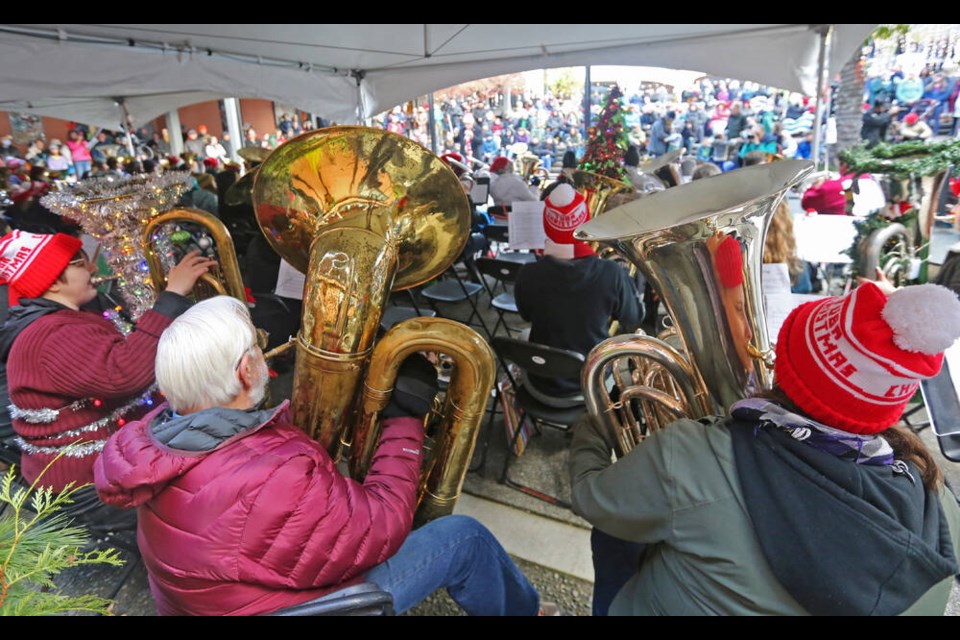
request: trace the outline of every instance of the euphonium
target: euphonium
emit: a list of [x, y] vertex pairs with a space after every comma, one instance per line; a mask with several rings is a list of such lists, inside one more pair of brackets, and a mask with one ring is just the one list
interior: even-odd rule
[[[757, 165], [658, 192], [609, 211], [578, 228], [575, 238], [611, 247], [638, 267], [661, 297], [671, 317], [679, 348], [647, 335], [622, 335], [609, 338], [590, 351], [581, 378], [588, 411], [619, 456], [623, 456], [650, 431], [678, 417], [698, 418], [711, 413], [723, 413], [729, 405], [756, 390], [772, 387], [773, 355], [767, 329], [760, 280], [762, 252], [769, 222], [785, 192], [815, 168], [809, 161], [785, 160], [775, 163]], [[742, 284], [731, 285], [729, 266], [721, 272], [716, 259], [718, 245], [735, 241], [740, 255], [734, 267], [741, 271]], [[619, 386], [619, 398], [613, 403], [604, 383], [609, 369]]]
[[221, 220], [209, 213], [198, 209], [182, 208], [175, 208], [150, 220], [143, 232], [141, 241], [155, 288], [159, 291], [166, 280], [166, 268], [173, 265], [163, 265], [163, 253], [157, 246], [160, 234], [165, 226], [186, 223], [204, 228], [209, 234], [216, 249], [218, 258], [218, 267], [211, 272], [205, 273], [198, 279], [194, 289], [194, 297], [199, 300], [218, 295], [229, 295], [246, 303], [246, 296], [238, 260], [230, 233]]
[[519, 158], [520, 162], [520, 172], [527, 183], [531, 183], [534, 177], [539, 178], [539, 184], [541, 189], [546, 186], [550, 176], [549, 171], [542, 167], [542, 163], [539, 157], [530, 153], [526, 153]]
[[873, 280], [877, 267], [897, 286], [903, 286], [909, 275], [911, 263], [915, 256], [914, 244], [910, 232], [902, 223], [892, 222], [886, 226], [875, 230], [859, 241], [857, 273]]
[[575, 169], [572, 173], [574, 188], [584, 196], [591, 218], [599, 217], [605, 210], [609, 198], [616, 193], [632, 191], [634, 187], [628, 182], [622, 181], [582, 169]]
[[455, 365], [445, 401], [445, 432], [437, 438], [415, 520], [418, 524], [452, 511], [463, 481], [494, 380], [495, 366], [492, 350], [474, 330], [452, 320], [416, 318], [396, 325], [374, 346], [383, 307], [390, 292], [418, 285], [444, 272], [462, 252], [470, 232], [470, 206], [455, 174], [441, 159], [408, 138], [378, 129], [345, 126], [325, 128], [303, 134], [279, 146], [259, 167], [252, 187], [255, 214], [268, 242], [289, 264], [306, 274], [292, 395], [293, 422], [339, 459], [342, 445], [350, 445], [351, 473], [362, 478], [379, 435], [378, 413], [388, 401], [400, 362], [414, 351], [439, 352], [453, 357]]

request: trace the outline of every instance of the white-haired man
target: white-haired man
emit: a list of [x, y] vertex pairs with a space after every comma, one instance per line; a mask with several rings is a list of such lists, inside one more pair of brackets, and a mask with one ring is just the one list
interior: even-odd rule
[[395, 612], [402, 613], [441, 587], [468, 613], [479, 615], [536, 615], [541, 609], [537, 593], [488, 530], [472, 518], [457, 515], [438, 518], [411, 533], [423, 447], [423, 418], [436, 392], [436, 371], [419, 356], [405, 360], [399, 374], [420, 383], [425, 393], [393, 398], [384, 412], [383, 432], [368, 474], [362, 483], [342, 476], [325, 449], [288, 421], [287, 401], [269, 410], [260, 406], [268, 379], [266, 363], [245, 305], [222, 295], [197, 304], [175, 321], [161, 337], [156, 361], [157, 383], [169, 402], [109, 440], [95, 467], [95, 480], [102, 500], [115, 506], [138, 507], [138, 539], [160, 615], [248, 615], [264, 613], [316, 599], [331, 591], [362, 580], [374, 582], [393, 595]]

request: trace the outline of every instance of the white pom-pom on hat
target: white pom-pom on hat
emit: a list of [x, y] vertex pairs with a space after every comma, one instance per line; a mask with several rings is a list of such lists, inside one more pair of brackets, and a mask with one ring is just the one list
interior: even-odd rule
[[572, 186], [566, 183], [562, 183], [553, 189], [547, 199], [550, 205], [556, 207], [565, 207], [572, 203], [576, 195], [576, 192]]
[[894, 343], [904, 351], [935, 355], [941, 353], [951, 346], [960, 336], [960, 300], [954, 292], [942, 286], [933, 284], [920, 284], [898, 289], [889, 296], [881, 315], [894, 332]]

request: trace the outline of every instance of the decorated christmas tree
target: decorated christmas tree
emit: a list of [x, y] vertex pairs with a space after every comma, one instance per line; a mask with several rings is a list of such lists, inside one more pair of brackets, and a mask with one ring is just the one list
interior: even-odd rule
[[584, 170], [617, 180], [625, 180], [625, 174], [622, 163], [628, 144], [623, 112], [622, 93], [617, 85], [614, 85], [609, 92], [602, 112], [595, 126], [588, 127], [588, 144], [579, 166]]

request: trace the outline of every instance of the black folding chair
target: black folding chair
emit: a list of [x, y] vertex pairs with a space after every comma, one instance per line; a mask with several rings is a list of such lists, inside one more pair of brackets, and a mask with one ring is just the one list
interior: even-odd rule
[[[467, 319], [462, 323], [472, 326], [482, 328], [484, 337], [488, 338], [492, 335], [484, 322], [477, 305], [477, 300], [480, 294], [485, 288], [483, 284], [464, 279], [457, 270], [456, 263], [443, 273], [440, 278], [420, 290], [420, 295], [427, 300], [429, 305], [438, 317], [445, 317], [440, 308], [441, 304], [453, 306], [465, 302], [470, 306], [470, 313]], [[472, 265], [472, 257], [461, 258], [461, 263], [467, 266], [468, 273], [473, 272], [476, 267]]]
[[[941, 370], [938, 375], [921, 381], [920, 388], [922, 395], [929, 419], [922, 426], [931, 425], [937, 437], [938, 445], [944, 457], [953, 462], [960, 462], [960, 398], [957, 393], [948, 361], [944, 360]], [[907, 421], [905, 413], [904, 420], [914, 431], [921, 430]]]
[[374, 583], [362, 582], [336, 591], [317, 599], [275, 611], [264, 615], [271, 616], [394, 616], [393, 596]]
[[[515, 406], [521, 422], [516, 425], [501, 473], [500, 482], [529, 495], [560, 507], [570, 508], [570, 504], [562, 499], [530, 486], [513, 480], [508, 472], [519, 442], [525, 435], [524, 420], [532, 420], [538, 435], [543, 425], [569, 432], [570, 427], [585, 414], [586, 409], [581, 391], [564, 395], [550, 395], [535, 387], [530, 378], [530, 374], [543, 378], [562, 379], [579, 379], [585, 359], [583, 355], [577, 352], [512, 338], [499, 336], [492, 339], [493, 349], [506, 367], [506, 375], [514, 391]], [[519, 370], [520, 376], [513, 375], [510, 370], [511, 363]], [[496, 402], [500, 401], [500, 390], [498, 385]]]
[[[519, 314], [517, 305], [512, 288], [516, 281], [517, 275], [524, 264], [497, 258], [478, 258], [475, 262], [476, 269], [490, 297], [490, 304], [498, 314], [498, 319], [491, 334], [495, 336], [500, 326], [504, 327], [508, 336], [512, 336], [514, 331], [519, 333], [519, 329], [513, 328], [506, 322], [505, 313]], [[493, 286], [488, 285], [487, 276], [494, 280]], [[498, 295], [497, 291], [498, 287], [502, 290]]]
[[494, 223], [484, 227], [482, 231], [485, 237], [489, 243], [495, 257], [502, 259], [523, 263], [535, 262], [537, 258], [536, 254], [529, 252], [514, 251], [509, 249], [508, 225], [505, 223]]
[[[380, 322], [380, 329], [385, 332], [400, 322], [417, 317], [436, 317], [436, 311], [429, 309], [422, 309], [417, 303], [410, 289], [408, 289], [402, 292], [397, 292], [391, 295], [383, 311]], [[398, 295], [406, 298], [410, 305], [399, 304], [396, 300]]]

